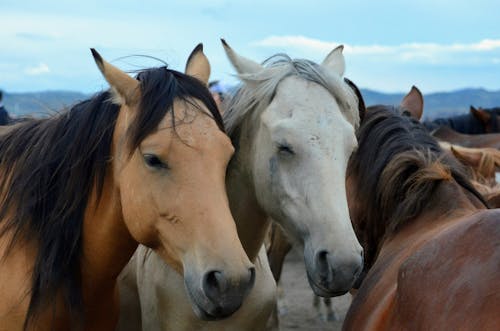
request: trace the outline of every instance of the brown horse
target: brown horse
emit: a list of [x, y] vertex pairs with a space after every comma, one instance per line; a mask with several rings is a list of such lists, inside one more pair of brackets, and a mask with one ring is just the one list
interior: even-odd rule
[[152, 248], [177, 271], [183, 274], [193, 307], [209, 319], [223, 318], [236, 310], [253, 284], [254, 270], [239, 241], [225, 191], [225, 169], [234, 150], [224, 131], [222, 119], [206, 86], [210, 69], [200, 43], [188, 60], [185, 74], [162, 67], [141, 71], [135, 79], [104, 61], [96, 51], [92, 50], [96, 63], [111, 87], [111, 92], [103, 92], [51, 118], [26, 120], [5, 132], [0, 138], [0, 193], [0, 330], [114, 330], [118, 316], [118, 294], [115, 279], [131, 257], [139, 242]]
[[[453, 144], [471, 148], [481, 148], [488, 147], [498, 149], [500, 149], [500, 133], [493, 133], [486, 128], [482, 128], [483, 132], [487, 132], [482, 134], [467, 134], [458, 132], [447, 125], [437, 125], [427, 126], [428, 121], [423, 124], [426, 125], [433, 136], [439, 140]], [[406, 110], [416, 119], [420, 120], [422, 118], [424, 103], [423, 96], [419, 89], [413, 86], [410, 92], [405, 97], [406, 100], [411, 100], [412, 106]], [[480, 112], [474, 108], [474, 112], [471, 108], [471, 113], [477, 118], [485, 118], [485, 111]], [[492, 117], [487, 118], [488, 123], [492, 123]], [[498, 119], [495, 116], [495, 121]]]
[[438, 144], [416, 120], [401, 114], [395, 107], [378, 106], [369, 108], [358, 132], [359, 146], [351, 159], [347, 184], [351, 218], [365, 251], [365, 267], [368, 272], [347, 314], [343, 330], [497, 330], [500, 324], [498, 309], [500, 303], [500, 211], [487, 209], [484, 199], [472, 186], [461, 166], [451, 157], [443, 152]]
[[479, 148], [488, 147], [498, 149], [500, 149], [500, 134], [496, 133], [486, 134], [475, 134], [475, 135], [459, 133], [455, 131], [448, 127], [442, 126], [431, 133], [437, 139], [461, 146], [473, 148]]
[[500, 132], [500, 107], [490, 108], [486, 108], [470, 106], [470, 114], [480, 121], [483, 126], [485, 133], [493, 133]]

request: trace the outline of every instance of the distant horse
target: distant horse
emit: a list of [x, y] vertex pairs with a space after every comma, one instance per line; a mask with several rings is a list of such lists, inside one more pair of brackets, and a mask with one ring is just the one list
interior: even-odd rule
[[359, 146], [349, 162], [347, 187], [349, 204], [353, 224], [365, 250], [365, 267], [368, 272], [352, 302], [343, 326], [343, 330], [496, 330], [500, 324], [498, 309], [500, 303], [500, 211], [487, 209], [484, 199], [472, 186], [461, 166], [441, 149], [438, 144], [416, 120], [400, 113], [396, 107], [378, 106], [369, 108], [358, 132]]
[[439, 142], [440, 145], [443, 150], [450, 153], [471, 170], [472, 180], [479, 182], [486, 185], [494, 186], [496, 183], [496, 172], [500, 170], [500, 151], [493, 148], [468, 148], [451, 144], [444, 142]]
[[496, 133], [500, 132], [500, 107], [490, 108], [484, 108], [480, 107], [476, 108], [470, 105], [470, 113], [478, 119], [480, 120], [483, 125], [484, 129], [484, 133]]
[[182, 273], [192, 306], [208, 319], [222, 318], [234, 313], [253, 284], [254, 270], [238, 239], [235, 225], [229, 209], [224, 183], [225, 168], [234, 150], [224, 132], [222, 119], [206, 86], [210, 69], [200, 44], [189, 58], [185, 74], [163, 67], [144, 70], [134, 79], [102, 59], [96, 51], [92, 50], [95, 61], [111, 87], [111, 92], [103, 92], [53, 117], [42, 119], [28, 119], [5, 132], [0, 138], [0, 257], [0, 330], [114, 330], [118, 317], [118, 296], [115, 280], [134, 252], [139, 242], [152, 248], [178, 272]]
[[283, 55], [273, 57], [264, 66], [237, 54], [227, 43], [223, 42], [225, 52], [243, 83], [236, 94], [230, 97], [225, 107], [224, 119], [236, 151], [227, 171], [226, 184], [232, 213], [236, 221], [239, 236], [250, 259], [256, 266], [256, 284], [240, 310], [227, 320], [208, 323], [198, 320], [187, 306], [187, 297], [180, 278], [172, 277], [174, 272], [162, 263], [154, 253], [140, 248], [128, 270], [129, 280], [135, 277], [142, 311], [142, 330], [263, 330], [275, 304], [276, 288], [262, 244], [271, 218], [285, 228], [298, 244], [304, 247], [305, 262], [310, 285], [317, 294], [324, 296], [341, 295], [351, 288], [362, 267], [361, 249], [351, 226], [345, 192], [345, 176], [348, 159], [356, 146], [355, 129], [358, 125], [360, 101], [349, 83], [343, 80], [344, 60], [341, 47], [334, 49], [320, 65], [307, 60], [295, 60]]
[[496, 179], [496, 174], [500, 169], [500, 151], [492, 148], [467, 148], [443, 142], [438, 143], [444, 151], [449, 153], [466, 166], [469, 172], [471, 182], [478, 192], [482, 194], [490, 207], [495, 208], [500, 208], [500, 185]]
[[448, 127], [459, 133], [466, 134], [477, 134], [496, 133], [500, 132], [500, 118], [496, 110], [500, 110], [500, 108], [485, 109], [479, 108], [477, 109], [472, 106], [470, 108], [470, 113], [446, 118], [440, 118], [423, 122], [425, 127], [432, 131], [440, 127]]
[[461, 146], [473, 148], [482, 148], [487, 147], [494, 148], [500, 150], [500, 133], [480, 134], [462, 134], [455, 131], [448, 127], [442, 126], [431, 133], [437, 139]]
[[[446, 123], [438, 121], [437, 123], [442, 123], [439, 125], [427, 121], [422, 123], [436, 139], [456, 145], [472, 148], [483, 148], [488, 147], [500, 149], [500, 133], [485, 133], [486, 131], [482, 130], [478, 130], [469, 134], [459, 132], [451, 125], [446, 125]], [[414, 85], [405, 97], [405, 98], [410, 99], [413, 104], [413, 106], [406, 110], [416, 119], [420, 120], [422, 118], [424, 102], [422, 94]], [[476, 121], [480, 121], [474, 116], [470, 114], [468, 115], [463, 115], [463, 118], [474, 117]], [[483, 125], [475, 123], [479, 126]], [[495, 121], [497, 120], [495, 116]]]

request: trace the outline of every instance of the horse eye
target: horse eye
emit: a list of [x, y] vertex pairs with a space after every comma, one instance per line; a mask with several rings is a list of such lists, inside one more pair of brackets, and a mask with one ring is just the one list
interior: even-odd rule
[[168, 168], [167, 164], [162, 161], [159, 157], [153, 154], [144, 154], [143, 156], [145, 163], [149, 166], [153, 168], [160, 169], [168, 169]]
[[284, 144], [279, 144], [278, 147], [278, 152], [284, 154], [290, 155], [294, 155], [295, 153], [292, 148], [291, 146]]

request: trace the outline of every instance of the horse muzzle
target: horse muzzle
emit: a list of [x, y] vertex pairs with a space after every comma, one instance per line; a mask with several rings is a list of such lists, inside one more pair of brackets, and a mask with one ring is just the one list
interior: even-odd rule
[[231, 276], [220, 270], [211, 270], [198, 277], [189, 274], [185, 275], [185, 285], [195, 313], [200, 319], [207, 320], [219, 320], [228, 317], [238, 310], [255, 283], [255, 267], [250, 267], [243, 274], [236, 276]]
[[323, 297], [330, 297], [343, 295], [349, 291], [354, 285], [362, 271], [363, 267], [363, 258], [362, 253], [343, 254], [331, 252], [324, 249], [320, 249], [313, 251], [306, 248], [304, 253], [307, 274], [310, 285], [316, 295]]

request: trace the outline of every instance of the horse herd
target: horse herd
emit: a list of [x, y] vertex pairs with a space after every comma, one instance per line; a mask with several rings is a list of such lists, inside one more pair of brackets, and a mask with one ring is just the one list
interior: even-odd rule
[[[366, 107], [357, 86], [344, 76], [345, 64], [342, 45], [331, 51], [320, 64], [279, 54], [261, 64], [240, 55], [222, 39], [222, 45], [242, 84], [218, 109], [207, 87], [211, 67], [200, 43], [189, 56], [184, 73], [162, 67], [143, 70], [134, 78], [107, 62], [93, 49], [92, 56], [111, 88], [49, 118], [28, 118], [0, 128], [0, 331], [25, 330], [267, 330], [279, 327], [268, 322], [276, 307], [276, 287], [284, 257], [292, 244], [302, 248], [308, 281], [316, 296], [335, 297], [358, 287], [344, 323], [343, 330], [498, 330], [500, 326], [500, 210], [500, 190], [496, 187], [495, 172], [500, 165], [499, 144], [496, 112], [473, 108], [474, 115], [486, 134], [457, 133], [439, 124], [420, 124], [424, 98], [414, 87], [399, 105]], [[274, 235], [265, 246], [270, 229]]]

